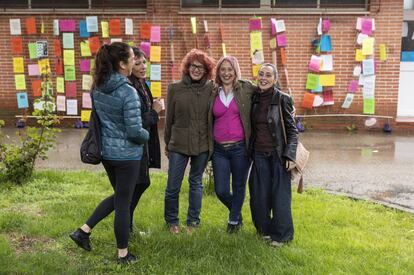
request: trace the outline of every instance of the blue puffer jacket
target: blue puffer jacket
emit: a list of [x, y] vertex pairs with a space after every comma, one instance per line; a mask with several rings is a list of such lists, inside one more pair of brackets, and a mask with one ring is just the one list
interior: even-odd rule
[[129, 83], [127, 78], [119, 73], [113, 73], [110, 77], [102, 86], [98, 87], [93, 90], [93, 98], [95, 107], [101, 123], [102, 157], [106, 160], [116, 160], [120, 161], [133, 160], [140, 160], [143, 152], [143, 144], [149, 139], [149, 133], [142, 127], [140, 107], [140, 102], [136, 91]]

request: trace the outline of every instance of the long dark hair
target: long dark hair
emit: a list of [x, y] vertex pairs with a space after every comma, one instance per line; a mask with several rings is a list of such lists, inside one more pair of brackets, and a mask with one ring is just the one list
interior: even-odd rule
[[139, 48], [134, 46], [135, 47], [132, 47], [134, 54], [135, 57], [138, 58], [145, 57], [143, 58], [147, 59], [147, 57], [145, 53]]
[[108, 80], [109, 76], [113, 73], [119, 71], [119, 64], [121, 61], [127, 63], [130, 56], [130, 51], [131, 47], [127, 44], [122, 42], [115, 42], [110, 44], [106, 44], [101, 47], [98, 52], [95, 59], [95, 66], [94, 77], [93, 88], [99, 87]]

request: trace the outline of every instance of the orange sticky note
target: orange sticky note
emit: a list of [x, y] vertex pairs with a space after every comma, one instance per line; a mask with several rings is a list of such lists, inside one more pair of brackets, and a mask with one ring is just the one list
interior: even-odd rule
[[35, 17], [29, 17], [31, 18], [27, 18], [25, 22], [26, 24], [26, 28], [27, 34], [35, 34], [37, 33], [36, 28], [36, 21]]
[[62, 58], [57, 57], [55, 60], [55, 71], [56, 75], [63, 75], [63, 62]]
[[61, 44], [60, 40], [56, 39], [54, 41], [54, 48], [55, 54], [57, 57], [61, 57], [62, 55], [62, 51]]
[[143, 22], [142, 24], [141, 22], [140, 29], [140, 33], [141, 39], [150, 39], [151, 33], [151, 23]]
[[20, 37], [12, 37], [11, 40], [11, 49], [13, 54], [22, 54], [23, 52], [22, 38]]
[[109, 22], [109, 33], [111, 36], [114, 35], [121, 35], [121, 23], [120, 19], [111, 19]]
[[324, 75], [320, 75], [320, 85], [324, 87], [331, 86], [335, 86], [335, 75], [333, 74], [328, 74]]
[[286, 56], [286, 52], [285, 48], [280, 48], [280, 57], [282, 58], [280, 58], [282, 65], [286, 65], [287, 61]]
[[307, 109], [311, 109], [313, 108], [313, 104], [315, 96], [316, 95], [308, 92], [305, 92], [304, 96], [302, 100], [302, 107]]
[[91, 37], [88, 39], [89, 43], [89, 45], [91, 53], [97, 53], [100, 47], [100, 44], [99, 37], [95, 36], [96, 37]]
[[41, 85], [42, 81], [40, 80], [33, 80], [32, 82], [32, 86], [33, 96], [40, 96], [42, 95], [41, 90]]

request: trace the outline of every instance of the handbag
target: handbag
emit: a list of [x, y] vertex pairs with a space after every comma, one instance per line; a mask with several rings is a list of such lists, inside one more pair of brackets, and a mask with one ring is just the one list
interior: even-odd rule
[[89, 123], [89, 128], [87, 133], [82, 142], [80, 149], [80, 156], [83, 163], [96, 165], [100, 163], [102, 159], [101, 148], [102, 147], [101, 142], [101, 130], [99, 118], [96, 111], [93, 101], [93, 97], [91, 92], [92, 104], [92, 110]]
[[[296, 164], [295, 168], [291, 170], [291, 179], [295, 181], [298, 177], [299, 181], [297, 191], [298, 193], [302, 193], [304, 188], [303, 179], [303, 172], [305, 168], [309, 158], [310, 152], [304, 147], [302, 143], [298, 141], [298, 143], [296, 153], [296, 159], [295, 164]], [[287, 138], [284, 120], [281, 108], [281, 97], [279, 94], [279, 113], [283, 130], [284, 140], [285, 140], [285, 144], [287, 144]]]

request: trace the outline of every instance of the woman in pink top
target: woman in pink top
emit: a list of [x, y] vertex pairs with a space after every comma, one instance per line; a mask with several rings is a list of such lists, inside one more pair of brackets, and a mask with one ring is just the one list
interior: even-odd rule
[[[250, 131], [250, 119], [251, 97], [255, 88], [250, 82], [241, 80], [239, 75], [241, 75], [238, 60], [232, 56], [221, 57], [217, 65], [215, 82], [217, 87], [213, 91], [210, 101], [210, 113], [209, 117], [210, 135], [210, 150], [212, 153], [212, 159], [215, 187], [215, 191], [219, 199], [230, 210], [227, 231], [229, 233], [235, 233], [242, 227], [242, 217], [241, 212], [245, 196], [246, 184], [247, 176], [250, 163], [247, 153], [247, 147], [249, 143]], [[232, 187], [230, 191], [230, 174], [232, 177]]]

